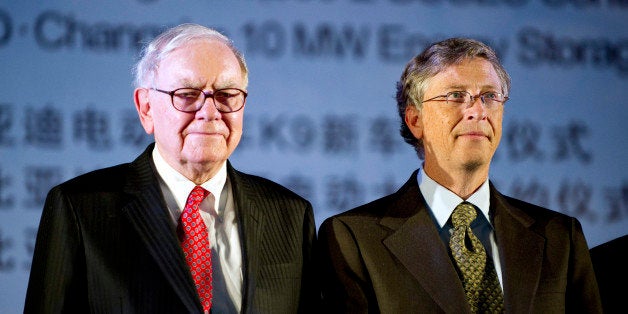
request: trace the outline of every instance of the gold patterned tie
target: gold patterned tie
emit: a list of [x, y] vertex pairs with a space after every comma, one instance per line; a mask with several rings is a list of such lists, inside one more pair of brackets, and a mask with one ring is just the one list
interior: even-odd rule
[[449, 245], [456, 264], [461, 274], [465, 293], [472, 313], [503, 313], [503, 296], [493, 263], [491, 258], [487, 258], [487, 254], [480, 240], [474, 235], [470, 226], [471, 222], [476, 218], [476, 211], [474, 206], [467, 202], [463, 202], [455, 208], [451, 218], [453, 226], [454, 226]]

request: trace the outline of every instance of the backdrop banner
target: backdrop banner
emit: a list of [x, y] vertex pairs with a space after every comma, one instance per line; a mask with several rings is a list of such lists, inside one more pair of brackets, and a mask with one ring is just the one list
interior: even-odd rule
[[624, 0], [194, 0], [27, 1], [2, 1], [0, 8], [0, 286], [0, 313], [22, 313], [37, 228], [46, 194], [51, 187], [84, 172], [133, 160], [153, 140], [142, 130], [133, 102], [132, 69], [142, 45], [169, 26], [191, 22], [213, 27], [230, 36], [247, 59], [250, 75], [243, 139], [230, 160], [238, 170], [267, 177], [288, 187], [313, 202], [317, 225], [329, 216], [396, 191], [420, 165], [413, 149], [401, 140], [394, 88], [406, 63], [430, 43], [454, 36], [474, 37], [495, 48], [512, 78], [510, 100], [506, 103], [502, 140], [491, 169], [491, 179], [503, 193], [579, 218], [591, 247], [628, 233], [628, 127], [628, 2]]

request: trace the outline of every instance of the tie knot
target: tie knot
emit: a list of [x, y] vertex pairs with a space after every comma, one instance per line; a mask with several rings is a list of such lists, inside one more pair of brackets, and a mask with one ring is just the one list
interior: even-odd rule
[[206, 190], [200, 186], [195, 186], [193, 190], [190, 193], [187, 200], [187, 205], [192, 206], [194, 206], [200, 204], [203, 200], [209, 193], [210, 192]]
[[471, 222], [476, 218], [477, 214], [474, 206], [470, 203], [466, 202], [462, 202], [455, 208], [452, 214], [452, 223], [454, 227], [463, 226], [470, 226]]

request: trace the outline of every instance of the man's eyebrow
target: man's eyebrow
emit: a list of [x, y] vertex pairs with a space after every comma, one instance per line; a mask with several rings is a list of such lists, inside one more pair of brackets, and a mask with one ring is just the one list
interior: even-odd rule
[[202, 79], [196, 79], [184, 78], [177, 81], [177, 82], [181, 87], [192, 88], [202, 89], [203, 88], [205, 84], [202, 83]]
[[[186, 78], [179, 80], [177, 84], [181, 87], [190, 88], [194, 88], [204, 90], [206, 85], [203, 81], [203, 79], [193, 79]], [[232, 80], [228, 80], [228, 81], [216, 83], [213, 88], [209, 89], [215, 90], [229, 88], [241, 88], [237, 81]]]
[[446, 90], [466, 90], [466, 87], [463, 85], [448, 85], [450, 86], [446, 86]]
[[232, 88], [240, 88], [240, 84], [237, 82], [233, 80], [227, 80], [229, 81], [222, 82], [215, 84], [215, 88], [217, 89]]
[[[466, 90], [468, 86], [456, 84], [457, 85], [454, 85], [446, 86], [446, 90], [453, 90], [466, 91]], [[487, 84], [480, 86], [481, 90], [492, 89], [497, 90], [500, 88], [499, 87], [493, 84]]]

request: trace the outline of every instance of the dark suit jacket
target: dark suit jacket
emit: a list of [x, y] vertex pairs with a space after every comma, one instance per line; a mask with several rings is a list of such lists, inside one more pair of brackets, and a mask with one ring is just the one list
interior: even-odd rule
[[[176, 227], [166, 207], [151, 158], [152, 144], [134, 162], [92, 172], [78, 177], [53, 188], [47, 198], [40, 223], [25, 304], [25, 313], [201, 313], [202, 309], [176, 234]], [[315, 303], [318, 292], [312, 281], [312, 251], [315, 238], [315, 227], [311, 204], [287, 189], [268, 180], [236, 171], [228, 163], [228, 175], [231, 180], [243, 252], [243, 313], [294, 313], [307, 311]]]
[[[398, 192], [341, 214], [326, 219], [319, 229], [320, 264], [322, 268], [323, 301], [329, 313], [469, 313], [462, 284], [420, 192], [415, 172], [410, 179]], [[599, 295], [586, 241], [578, 221], [574, 218], [502, 195], [491, 185], [491, 209], [502, 270], [506, 313], [566, 313], [574, 312], [597, 313], [601, 311]]]
[[625, 304], [622, 302], [626, 300], [626, 289], [621, 289], [628, 281], [628, 235], [625, 235], [594, 247], [590, 251], [591, 257], [596, 276], [605, 313], [626, 313], [627, 309]]

